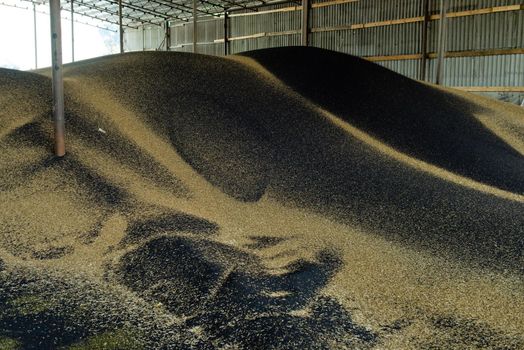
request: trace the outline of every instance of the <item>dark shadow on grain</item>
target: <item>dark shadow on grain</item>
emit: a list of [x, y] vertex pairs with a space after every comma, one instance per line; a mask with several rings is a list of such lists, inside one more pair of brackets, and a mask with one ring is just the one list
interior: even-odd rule
[[[187, 323], [188, 328], [201, 327], [213, 343], [218, 345], [237, 344], [244, 349], [287, 349], [304, 348], [329, 349], [331, 344], [350, 346], [370, 347], [375, 341], [376, 335], [353, 322], [350, 314], [334, 299], [320, 295], [320, 291], [330, 280], [341, 264], [337, 254], [328, 251], [320, 253], [316, 262], [298, 261], [287, 267], [288, 273], [274, 277], [262, 271], [255, 257], [221, 244], [205, 240], [176, 237], [161, 237], [148, 242], [123, 256], [117, 271], [122, 283], [151, 302], [160, 302], [173, 313], [189, 317]], [[296, 316], [291, 312], [308, 309], [310, 313], [305, 316]]]
[[457, 96], [430, 87], [360, 58], [317, 48], [288, 47], [247, 52], [241, 54], [254, 59], [298, 93], [364, 131], [407, 154], [476, 180], [511, 192], [524, 193], [524, 157], [479, 122], [472, 114], [480, 111], [480, 107]]
[[179, 212], [164, 214], [160, 216], [139, 221], [135, 221], [126, 229], [126, 236], [122, 243], [136, 243], [142, 240], [154, 237], [157, 235], [166, 233], [187, 232], [195, 234], [210, 235], [215, 234], [219, 229], [218, 225], [202, 218]]
[[246, 245], [246, 248], [253, 249], [262, 249], [272, 247], [290, 238], [291, 237], [285, 238], [280, 237], [262, 236], [250, 236], [249, 238], [255, 242], [251, 243], [250, 243]]

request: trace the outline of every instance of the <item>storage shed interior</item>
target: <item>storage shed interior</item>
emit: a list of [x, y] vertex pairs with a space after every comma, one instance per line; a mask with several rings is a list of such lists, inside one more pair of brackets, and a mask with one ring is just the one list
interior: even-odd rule
[[[0, 350], [41, 349], [186, 349], [190, 350], [383, 349], [524, 349], [524, 0], [309, 0], [293, 1], [179, 0], [0, 0], [0, 5], [25, 8], [25, 33], [0, 29], [1, 38], [13, 39], [28, 51], [16, 51], [0, 40], [0, 157]], [[36, 13], [49, 14], [37, 29], [49, 47], [49, 63], [38, 62]], [[22, 68], [2, 64], [3, 54], [15, 52], [30, 62]], [[109, 32], [111, 55], [94, 50]], [[93, 26], [99, 40], [83, 39], [84, 23]], [[36, 69], [31, 69], [33, 20]], [[0, 11], [0, 23], [9, 21], [9, 13]], [[93, 58], [87, 59], [79, 49], [88, 47]]]
[[[101, 28], [121, 32], [121, 51], [162, 50], [193, 52], [215, 55], [226, 55], [264, 48], [299, 45], [308, 45], [360, 56], [411, 78], [451, 86], [518, 104], [524, 102], [524, 5], [521, 0], [405, 0], [399, 1], [377, 0], [307, 0], [301, 1], [169, 0], [73, 0], [61, 1], [62, 13], [74, 22], [85, 18]], [[5, 0], [0, 4], [14, 6], [33, 5], [34, 10], [48, 3], [44, 0]], [[442, 77], [438, 76], [439, 52], [442, 57]]]

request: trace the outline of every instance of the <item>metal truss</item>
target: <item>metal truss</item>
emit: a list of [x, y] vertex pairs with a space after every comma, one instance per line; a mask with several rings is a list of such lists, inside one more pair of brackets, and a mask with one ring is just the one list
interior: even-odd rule
[[[161, 26], [167, 21], [175, 20], [188, 22], [193, 16], [193, 0], [121, 0], [122, 10], [122, 23], [123, 27], [135, 28], [140, 25], [146, 24], [150, 25]], [[61, 6], [64, 11], [70, 11], [71, 7], [71, 1], [73, 2], [74, 13], [92, 19], [114, 26], [119, 24], [119, 0], [65, 0], [61, 0]], [[226, 11], [237, 10], [256, 11], [258, 6], [266, 6], [271, 4], [271, 1], [263, 0], [197, 0], [198, 4], [196, 8], [196, 12], [206, 17], [210, 16], [215, 17], [223, 16]], [[48, 4], [50, 0], [20, 0], [20, 2], [27, 2], [39, 5]], [[282, 1], [275, 1], [275, 3], [282, 3]], [[290, 3], [298, 0], [289, 0]]]

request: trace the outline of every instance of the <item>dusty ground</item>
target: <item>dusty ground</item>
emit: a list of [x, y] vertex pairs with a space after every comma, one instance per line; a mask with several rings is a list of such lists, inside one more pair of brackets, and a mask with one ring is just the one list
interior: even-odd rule
[[51, 155], [52, 132], [49, 72], [31, 73], [0, 69], [0, 349], [370, 349], [524, 349], [524, 111], [517, 107], [412, 81], [368, 62], [345, 55], [309, 48], [284, 48], [257, 51], [227, 58], [164, 52], [132, 53], [79, 62], [65, 67], [67, 156], [58, 160]]

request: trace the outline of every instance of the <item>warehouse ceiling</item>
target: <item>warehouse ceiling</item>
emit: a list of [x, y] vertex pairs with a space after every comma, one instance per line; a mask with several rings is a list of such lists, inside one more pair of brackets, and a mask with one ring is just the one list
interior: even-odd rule
[[[167, 20], [190, 21], [193, 16], [193, 0], [122, 0], [122, 18], [124, 27], [135, 28], [143, 24], [161, 25]], [[119, 25], [119, 0], [61, 0], [62, 10], [69, 12], [71, 11], [71, 1], [73, 2], [74, 14], [79, 15], [102, 22], [106, 25]], [[223, 16], [224, 12], [232, 10], [242, 10], [257, 11], [256, 7], [269, 5], [275, 3], [281, 3], [284, 1], [254, 0], [197, 0], [197, 13], [200, 17], [204, 16], [207, 17], [212, 16], [216, 17]], [[48, 5], [49, 0], [19, 0], [18, 3], [32, 3], [38, 6]], [[291, 2], [301, 2], [298, 0], [291, 0], [287, 2]], [[0, 2], [0, 4], [8, 5], [7, 3]]]

